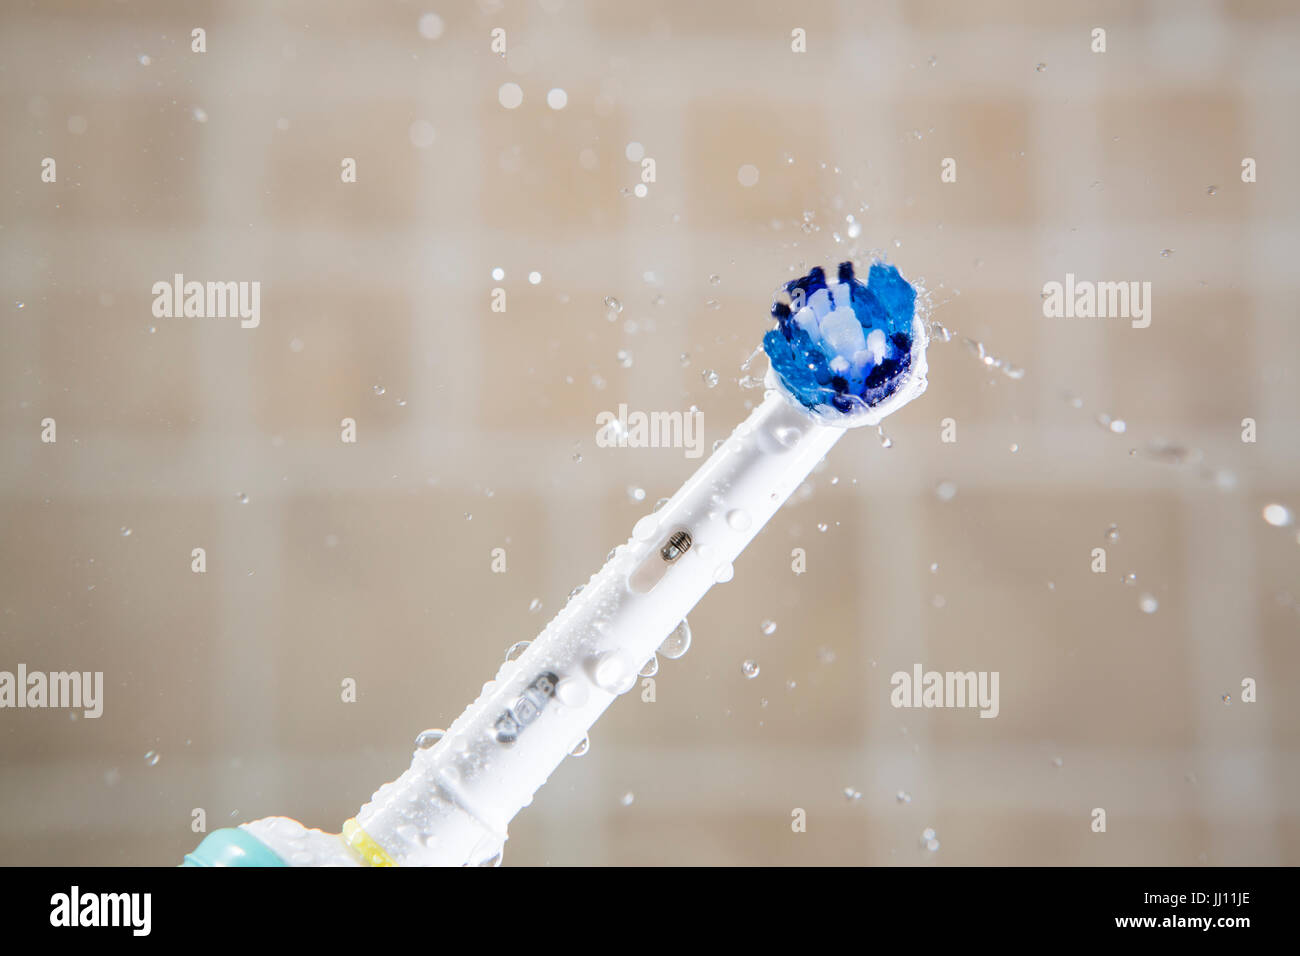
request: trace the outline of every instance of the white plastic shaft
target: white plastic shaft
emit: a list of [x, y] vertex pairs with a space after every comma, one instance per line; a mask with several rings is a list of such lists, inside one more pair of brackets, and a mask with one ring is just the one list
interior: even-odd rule
[[[821, 424], [771, 390], [764, 400], [660, 510], [639, 520], [631, 537], [566, 605], [517, 659], [506, 662], [433, 748], [416, 751], [410, 768], [398, 779], [381, 787], [357, 816], [357, 823], [400, 865], [474, 865], [489, 862], [503, 850], [507, 826], [617, 696], [636, 686], [639, 671], [712, 585], [730, 580], [735, 559], [844, 433], [844, 428]], [[681, 531], [689, 535], [689, 546], [682, 550]]]

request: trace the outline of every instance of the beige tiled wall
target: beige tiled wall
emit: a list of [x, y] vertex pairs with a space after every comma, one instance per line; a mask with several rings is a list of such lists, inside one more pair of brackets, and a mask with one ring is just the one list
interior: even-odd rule
[[[850, 435], [691, 617], [694, 649], [660, 669], [655, 703], [622, 699], [511, 828], [510, 864], [1300, 863], [1300, 594], [1297, 532], [1261, 520], [1270, 501], [1300, 509], [1296, 128], [1300, 13], [1292, 3], [732, 3], [431, 2], [157, 3], [11, 3], [0, 9], [0, 179], [0, 668], [104, 670], [105, 716], [91, 721], [56, 711], [0, 711], [0, 862], [170, 863], [196, 843], [190, 812], [203, 807], [211, 828], [278, 812], [333, 829], [405, 765], [416, 732], [450, 723], [514, 641], [530, 638], [640, 516], [694, 468], [679, 450], [598, 449], [593, 420], [602, 409], [702, 409], [710, 446], [762, 395], [737, 384], [777, 284], [808, 266], [881, 250], [928, 288], [954, 341], [932, 346], [930, 392], [887, 423], [892, 449], [867, 432]], [[931, 669], [1000, 671], [1001, 715], [893, 709], [888, 675], [919, 662]], [[1039, 291], [1063, 276], [1153, 283], [1153, 324], [1043, 318]], [[152, 318], [150, 287], [174, 275], [262, 282], [262, 322]], [[623, 152], [635, 140], [658, 165], [646, 199], [626, 195], [640, 174]], [[978, 363], [964, 337], [1026, 371], [1018, 381]], [[509, 310], [490, 312], [491, 269], [500, 266]], [[502, 109], [496, 89], [509, 80], [525, 90], [519, 110]], [[415, 148], [407, 129], [420, 119], [437, 129], [431, 148]], [[416, 29], [431, 9], [445, 24], [436, 41]], [[358, 445], [338, 441], [342, 417], [358, 420]], [[339, 183], [342, 157], [358, 159], [359, 182]], [[507, 59], [487, 47], [496, 26], [508, 30]], [[1156, 460], [1155, 441], [1183, 449], [1181, 463]], [[1090, 573], [1090, 549], [1105, 545], [1109, 571]], [[1089, 832], [1091, 808], [1107, 808], [1108, 833]], [[1259, 182], [1240, 182], [1241, 157], [1258, 160]], [[188, 52], [194, 26], [207, 29], [208, 53]], [[939, 162], [957, 158], [958, 183], [940, 183]], [[1242, 677], [1258, 680], [1259, 702], [1239, 701]], [[58, 443], [39, 442], [42, 418], [58, 420]], [[1094, 26], [1108, 29], [1108, 52], [1089, 52]], [[940, 419], [957, 420], [958, 442], [939, 442]], [[207, 549], [207, 574], [190, 573], [193, 547]], [[39, 181], [44, 156], [57, 159], [58, 183]], [[339, 702], [342, 678], [358, 681], [358, 702]], [[1244, 417], [1258, 420], [1259, 442], [1239, 441]], [[793, 547], [807, 550], [808, 574], [790, 572]], [[808, 811], [808, 833], [791, 833], [792, 808]], [[789, 52], [794, 27], [807, 30], [808, 53]], [[564, 111], [545, 107], [550, 87], [568, 91]], [[761, 171], [753, 189], [736, 181], [743, 163]], [[490, 572], [494, 547], [507, 549], [508, 572]], [[938, 830], [938, 852], [919, 847], [923, 828]], [[1099, 414], [1125, 420], [1123, 435], [1100, 427]], [[605, 296], [625, 305], [608, 323]]]

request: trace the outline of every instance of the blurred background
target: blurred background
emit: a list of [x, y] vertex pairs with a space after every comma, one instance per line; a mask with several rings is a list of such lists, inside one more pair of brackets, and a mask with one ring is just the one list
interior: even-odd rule
[[[929, 392], [886, 423], [848, 436], [691, 616], [692, 651], [660, 668], [653, 704], [629, 693], [596, 726], [587, 755], [567, 761], [512, 827], [506, 864], [1300, 864], [1300, 543], [1290, 512], [1300, 504], [1296, 149], [1300, 13], [1292, 2], [651, 2], [156, 2], [12, 2], [0, 9], [0, 170], [0, 669], [104, 671], [106, 702], [98, 721], [57, 710], [0, 710], [0, 863], [174, 864], [198, 842], [192, 811], [203, 808], [208, 830], [278, 813], [333, 831], [407, 764], [417, 732], [450, 724], [515, 641], [531, 638], [640, 517], [695, 470], [680, 449], [597, 448], [598, 412], [701, 409], [707, 451], [763, 397], [742, 382], [777, 285], [815, 265], [882, 253], [925, 287], [952, 340], [931, 345]], [[1000, 671], [1000, 715], [890, 707], [890, 673], [924, 669]], [[1152, 323], [1043, 317], [1042, 287], [1070, 272], [1082, 279], [1152, 283]], [[260, 326], [232, 319], [154, 318], [152, 285], [182, 272], [188, 280], [261, 282]], [[358, 442], [340, 441], [340, 419], [356, 419]], [[791, 549], [805, 548], [808, 573], [792, 574]], [[40, 441], [43, 418], [57, 420], [57, 444]], [[807, 811], [807, 833], [791, 833], [792, 809]], [[1244, 678], [1258, 682], [1258, 702], [1240, 701]], [[1095, 807], [1107, 810], [1107, 833], [1090, 831]]]

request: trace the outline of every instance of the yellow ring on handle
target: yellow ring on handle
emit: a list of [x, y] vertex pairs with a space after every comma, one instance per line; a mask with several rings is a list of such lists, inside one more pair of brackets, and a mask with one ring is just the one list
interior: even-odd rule
[[348, 848], [358, 856], [365, 865], [377, 867], [393, 867], [398, 865], [380, 844], [379, 844], [362, 829], [355, 818], [346, 820], [342, 827], [342, 837]]

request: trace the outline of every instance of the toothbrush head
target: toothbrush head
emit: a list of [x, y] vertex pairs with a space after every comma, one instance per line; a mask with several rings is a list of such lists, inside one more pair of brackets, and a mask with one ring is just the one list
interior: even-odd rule
[[887, 416], [926, 390], [926, 326], [916, 309], [917, 291], [893, 266], [874, 261], [865, 284], [856, 278], [851, 261], [839, 265], [837, 281], [828, 282], [823, 268], [815, 267], [805, 276], [784, 285], [789, 302], [776, 300], [771, 313], [779, 325], [764, 336], [763, 347], [770, 361], [769, 383], [825, 424], [852, 427], [878, 424]]

